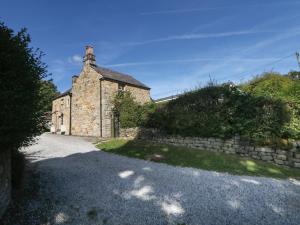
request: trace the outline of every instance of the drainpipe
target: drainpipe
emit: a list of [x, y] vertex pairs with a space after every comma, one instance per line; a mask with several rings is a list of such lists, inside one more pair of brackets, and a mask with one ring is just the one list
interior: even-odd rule
[[69, 135], [72, 135], [72, 130], [71, 132], [72, 124], [72, 94], [70, 94], [70, 103], [69, 108], [70, 106], [70, 111], [69, 116], [70, 114], [69, 119]]
[[99, 81], [100, 87], [100, 137], [104, 137], [102, 135], [103, 130], [102, 132], [102, 79], [101, 77]]

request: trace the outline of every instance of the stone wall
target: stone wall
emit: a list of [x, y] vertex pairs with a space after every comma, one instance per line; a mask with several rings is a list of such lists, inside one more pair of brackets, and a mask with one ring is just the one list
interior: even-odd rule
[[9, 151], [0, 151], [0, 219], [1, 217], [5, 211], [10, 201], [11, 195], [11, 155]]
[[102, 137], [111, 137], [112, 121], [112, 117], [113, 99], [116, 94], [118, 90], [118, 83], [107, 80], [101, 80], [101, 95], [102, 101], [101, 99], [102, 115]]
[[138, 103], [143, 104], [149, 102], [150, 102], [151, 98], [150, 100], [150, 90], [140, 88], [128, 85], [126, 85], [125, 90], [131, 92], [132, 94], [132, 95]]
[[[117, 93], [119, 89], [119, 83], [115, 81], [105, 80], [101, 80], [101, 96], [102, 118], [102, 137], [111, 137], [112, 135], [112, 116], [113, 100]], [[136, 101], [142, 104], [143, 104], [150, 101], [150, 91], [148, 90], [132, 86], [127, 84], [123, 84], [124, 86], [124, 90], [127, 91], [131, 92]]]
[[89, 136], [100, 136], [100, 81], [100, 75], [88, 65], [85, 65], [78, 78], [73, 79], [72, 90], [72, 102], [71, 121], [72, 119], [71, 131], [72, 135]]
[[[67, 95], [53, 101], [52, 104], [52, 117], [51, 132], [55, 132], [56, 133], [69, 135], [70, 133], [70, 119], [71, 101], [71, 97], [68, 95]], [[63, 114], [63, 121], [61, 117]]]
[[121, 129], [120, 137], [131, 139], [138, 138], [165, 144], [169, 144], [179, 146], [183, 146], [203, 150], [207, 150], [215, 152], [221, 152], [231, 154], [237, 154], [243, 156], [250, 157], [255, 159], [273, 163], [279, 165], [281, 165], [293, 167], [300, 168], [300, 142], [293, 142], [293, 148], [289, 150], [278, 149], [274, 149], [269, 147], [260, 147], [251, 145], [248, 143], [241, 140], [237, 137], [232, 139], [224, 140], [216, 138], [183, 137], [177, 136], [170, 136], [164, 135], [153, 129], [130, 128], [128, 129]]

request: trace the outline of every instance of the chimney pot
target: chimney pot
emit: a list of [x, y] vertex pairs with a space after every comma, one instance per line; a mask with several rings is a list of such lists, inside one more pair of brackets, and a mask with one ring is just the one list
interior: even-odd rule
[[87, 45], [89, 46], [86, 46], [86, 50], [83, 62], [86, 64], [84, 65], [96, 64], [95, 56], [94, 54], [93, 47], [91, 45]]
[[86, 47], [86, 55], [91, 54], [93, 55], [93, 47], [89, 45], [87, 46]]

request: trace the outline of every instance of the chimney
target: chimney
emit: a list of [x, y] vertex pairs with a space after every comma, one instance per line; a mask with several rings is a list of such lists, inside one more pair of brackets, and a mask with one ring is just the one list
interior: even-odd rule
[[86, 46], [86, 50], [85, 55], [83, 60], [84, 64], [88, 65], [92, 64], [95, 65], [96, 63], [95, 57], [93, 49], [93, 47], [89, 45], [90, 46]]

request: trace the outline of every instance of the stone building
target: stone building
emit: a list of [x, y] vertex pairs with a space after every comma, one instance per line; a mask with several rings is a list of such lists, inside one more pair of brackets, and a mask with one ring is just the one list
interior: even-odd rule
[[72, 76], [72, 88], [58, 96], [53, 102], [52, 107], [52, 119], [51, 132], [59, 134], [87, 136], [112, 137], [118, 136], [118, 123], [112, 112], [112, 100], [119, 91], [130, 91], [137, 102], [142, 104], [151, 101], [150, 94], [150, 88], [132, 77], [132, 76], [101, 67], [96, 65], [95, 57], [91, 46], [87, 46], [84, 58], [83, 59], [83, 67], [79, 75], [80, 76]]

